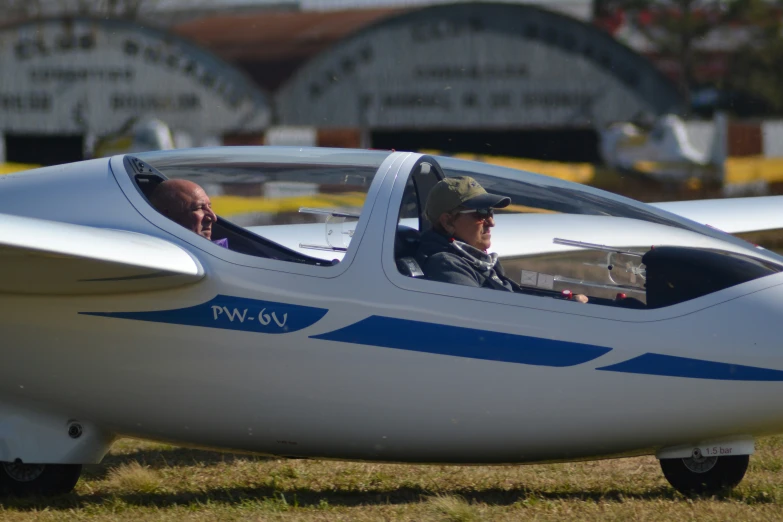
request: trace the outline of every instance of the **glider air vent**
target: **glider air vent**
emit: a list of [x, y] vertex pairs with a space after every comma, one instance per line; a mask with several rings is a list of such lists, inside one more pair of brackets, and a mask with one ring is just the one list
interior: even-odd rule
[[126, 156], [125, 160], [127, 165], [133, 170], [134, 174], [155, 174], [156, 172], [154, 169], [143, 161], [135, 157], [131, 156]]

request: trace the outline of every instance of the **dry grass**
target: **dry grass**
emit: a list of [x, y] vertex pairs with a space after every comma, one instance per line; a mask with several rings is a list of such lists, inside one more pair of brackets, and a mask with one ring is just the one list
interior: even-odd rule
[[439, 495], [431, 498], [429, 502], [432, 509], [433, 514], [440, 519], [451, 522], [472, 522], [479, 519], [479, 514], [476, 508], [469, 503], [461, 496], [453, 496]]
[[733, 493], [716, 499], [687, 499], [674, 492], [664, 480], [656, 460], [652, 457], [568, 464], [496, 467], [423, 466], [272, 459], [200, 451], [130, 440], [118, 441], [102, 465], [87, 467], [73, 494], [51, 500], [10, 500], [0, 507], [0, 519], [13, 521], [86, 520], [129, 521], [133, 520], [192, 521], [233, 520], [337, 520], [360, 521], [393, 520], [439, 521], [526, 520], [770, 520], [783, 519], [783, 487], [779, 478], [783, 468], [783, 436], [760, 441], [746, 478]]
[[106, 481], [106, 485], [109, 490], [122, 493], [149, 494], [155, 493], [162, 490], [161, 480], [156, 471], [152, 470], [136, 461], [133, 461], [109, 470]]

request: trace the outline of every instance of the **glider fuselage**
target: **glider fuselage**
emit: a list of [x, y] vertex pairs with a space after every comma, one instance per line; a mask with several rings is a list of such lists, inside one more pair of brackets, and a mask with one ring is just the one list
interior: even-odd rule
[[[410, 279], [392, 269], [389, 232], [397, 225], [384, 205], [398, 190], [394, 176], [387, 176], [367, 198], [377, 197], [372, 215], [359, 226], [354, 240], [362, 244], [335, 268], [245, 265], [218, 256], [200, 238], [171, 235], [151, 214], [142, 215], [104, 161], [95, 160], [76, 174], [73, 167], [3, 182], [0, 207], [9, 214], [140, 233], [165, 240], [188, 251], [198, 262], [203, 279], [170, 288], [133, 292], [72, 295], [0, 294], [1, 323], [0, 412], [45, 411], [64, 421], [83, 420], [107, 436], [129, 436], [201, 446], [279, 455], [386, 461], [461, 463], [513, 463], [576, 459], [636, 453], [702, 441], [750, 437], [783, 431], [783, 406], [777, 398], [783, 388], [783, 360], [776, 328], [783, 317], [783, 274], [768, 276], [662, 309], [640, 311], [588, 305]], [[19, 195], [46, 184], [33, 206]], [[389, 168], [402, 170], [413, 158], [389, 159]], [[95, 285], [125, 284], [105, 279]]]

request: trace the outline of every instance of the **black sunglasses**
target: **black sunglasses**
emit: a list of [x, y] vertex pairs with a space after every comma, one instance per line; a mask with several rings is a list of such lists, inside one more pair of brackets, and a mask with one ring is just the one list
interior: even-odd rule
[[471, 209], [458, 211], [459, 214], [474, 214], [475, 220], [484, 220], [488, 218], [494, 217], [494, 208], [485, 208], [483, 209]]

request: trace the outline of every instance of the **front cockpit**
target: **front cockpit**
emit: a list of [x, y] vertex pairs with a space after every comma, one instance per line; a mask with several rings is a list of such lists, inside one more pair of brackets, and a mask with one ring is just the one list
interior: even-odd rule
[[[783, 257], [712, 228], [620, 196], [557, 179], [485, 164], [438, 157], [433, 159], [439, 167], [427, 170], [447, 177], [468, 176], [477, 180], [488, 192], [510, 197], [511, 205], [495, 211], [490, 252], [497, 253], [505, 274], [527, 293], [566, 299], [579, 294], [589, 296], [589, 304], [639, 309], [663, 308], [783, 271]], [[397, 246], [397, 266], [404, 275], [427, 279], [426, 270], [418, 272], [410, 262], [417, 238], [431, 226], [422, 214], [421, 202], [427, 200], [422, 191], [421, 174], [413, 172], [408, 180], [400, 207]]]

